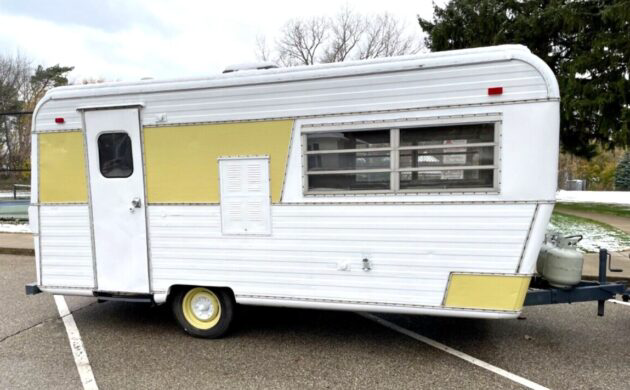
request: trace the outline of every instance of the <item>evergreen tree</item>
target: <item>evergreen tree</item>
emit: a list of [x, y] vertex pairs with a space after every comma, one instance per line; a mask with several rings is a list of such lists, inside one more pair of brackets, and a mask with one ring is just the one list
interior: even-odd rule
[[624, 158], [622, 160], [618, 165], [616, 169], [615, 176], [615, 190], [620, 191], [630, 191], [630, 152], [625, 154]]
[[523, 44], [547, 63], [557, 76], [561, 94], [561, 143], [565, 150], [577, 155], [589, 158], [596, 154], [597, 142], [607, 149], [630, 145], [630, 86], [628, 64], [630, 57], [630, 0], [451, 0], [443, 9], [434, 4], [434, 15], [432, 21], [419, 18], [420, 27], [428, 34], [424, 41], [428, 48], [435, 51], [514, 43]]
[[30, 79], [31, 93], [36, 103], [49, 89], [55, 87], [68, 85], [67, 74], [75, 68], [73, 67], [68, 67], [57, 65], [45, 68], [39, 64]]

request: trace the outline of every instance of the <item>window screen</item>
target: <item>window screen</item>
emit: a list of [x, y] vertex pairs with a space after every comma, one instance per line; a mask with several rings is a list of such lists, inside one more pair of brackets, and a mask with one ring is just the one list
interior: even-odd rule
[[307, 169], [309, 190], [316, 191], [355, 191], [386, 190], [390, 188], [391, 151], [390, 130], [377, 130], [375, 131], [346, 131], [309, 134], [307, 138]]
[[131, 140], [127, 133], [120, 132], [102, 133], [98, 138], [99, 161], [100, 171], [103, 176], [107, 178], [125, 178], [130, 176], [133, 172], [133, 161], [131, 145]]
[[416, 189], [420, 190], [459, 189], [463, 190], [474, 189], [493, 188], [495, 169], [494, 163], [495, 137], [495, 127], [493, 123], [454, 125], [403, 129], [399, 129], [399, 189], [404, 190]]
[[495, 158], [496, 144], [495, 123], [479, 123], [475, 124], [460, 124], [394, 129], [323, 132], [314, 132], [305, 135], [306, 153], [305, 179], [307, 183], [307, 192], [377, 192], [459, 190], [463, 191], [493, 189], [498, 168]]

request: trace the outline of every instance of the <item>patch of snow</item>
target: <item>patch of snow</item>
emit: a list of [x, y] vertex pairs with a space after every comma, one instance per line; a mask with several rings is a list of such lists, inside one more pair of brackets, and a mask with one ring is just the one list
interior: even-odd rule
[[561, 190], [556, 193], [556, 200], [560, 202], [594, 203], [619, 204], [630, 205], [630, 192], [626, 191], [569, 191]]
[[31, 228], [30, 230], [29, 224], [24, 224], [20, 223], [16, 224], [4, 223], [0, 223], [0, 233], [31, 233]]
[[557, 214], [553, 214], [547, 230], [549, 232], [557, 232], [564, 236], [582, 235], [583, 239], [578, 244], [578, 249], [583, 252], [598, 252], [600, 248], [605, 248], [613, 252], [618, 252], [630, 249], [630, 236], [620, 230], [612, 228], [608, 228], [602, 224], [592, 223], [583, 219]]
[[[17, 191], [17, 198], [18, 200], [22, 199], [22, 200], [26, 199], [26, 200], [30, 199], [30, 192], [24, 191]], [[4, 199], [8, 198], [13, 199], [15, 194], [11, 191], [7, 192], [8, 191], [1, 191], [0, 194], [0, 198]]]

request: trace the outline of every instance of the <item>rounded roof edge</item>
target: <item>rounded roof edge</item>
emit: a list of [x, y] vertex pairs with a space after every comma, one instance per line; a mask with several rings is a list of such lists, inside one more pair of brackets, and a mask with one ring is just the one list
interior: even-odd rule
[[521, 52], [513, 52], [513, 58], [527, 63], [536, 69], [544, 80], [547, 86], [548, 94], [548, 98], [559, 99], [560, 95], [559, 86], [555, 75], [550, 67], [539, 57], [528, 51], [527, 53]]

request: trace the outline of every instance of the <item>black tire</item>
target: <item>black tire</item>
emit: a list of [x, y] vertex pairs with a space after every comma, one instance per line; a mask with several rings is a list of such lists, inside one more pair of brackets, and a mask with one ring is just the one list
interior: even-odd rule
[[[213, 339], [222, 337], [228, 331], [234, 315], [234, 299], [231, 293], [224, 289], [216, 289], [204, 287], [192, 287], [179, 289], [175, 294], [171, 302], [174, 315], [178, 323], [186, 333], [196, 337]], [[193, 309], [193, 302], [196, 302], [197, 308], [201, 307], [202, 314], [198, 317]], [[208, 312], [212, 313], [207, 320], [205, 317]], [[205, 309], [206, 306], [212, 309]]]

